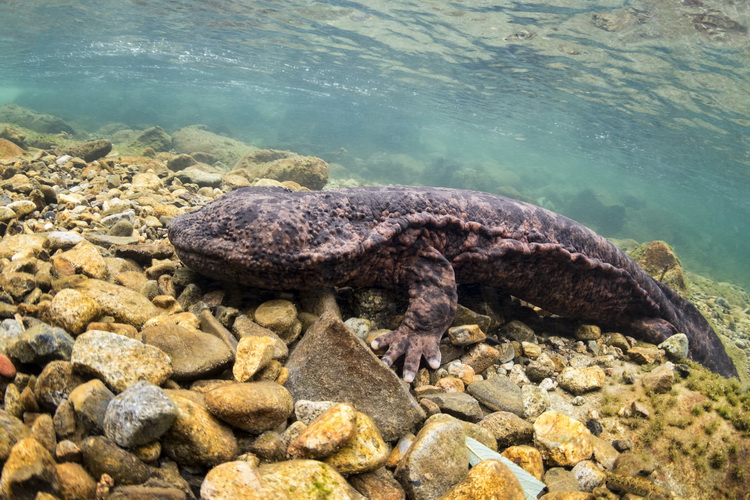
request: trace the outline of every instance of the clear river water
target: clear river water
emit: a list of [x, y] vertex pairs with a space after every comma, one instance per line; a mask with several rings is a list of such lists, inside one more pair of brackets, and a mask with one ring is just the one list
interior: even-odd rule
[[334, 178], [362, 183], [438, 185], [483, 190], [523, 198], [575, 218], [610, 238], [669, 241], [689, 270], [750, 287], [750, 4], [734, 0], [453, 0], [310, 1], [306, 0], [112, 0], [50, 1], [0, 0], [0, 104], [13, 103], [60, 117], [94, 137], [113, 123], [139, 129], [159, 125], [169, 132], [188, 125], [204, 124], [212, 131], [258, 146], [320, 156], [332, 164]]

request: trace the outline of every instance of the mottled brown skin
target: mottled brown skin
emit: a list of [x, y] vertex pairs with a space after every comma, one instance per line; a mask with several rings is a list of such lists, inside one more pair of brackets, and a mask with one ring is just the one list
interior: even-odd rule
[[373, 342], [375, 348], [389, 347], [383, 359], [389, 365], [404, 355], [404, 380], [413, 380], [422, 355], [434, 369], [440, 364], [439, 341], [454, 317], [457, 301], [456, 284], [480, 283], [500, 287], [511, 294], [557, 314], [618, 329], [649, 342], [659, 343], [678, 331], [688, 334], [691, 357], [724, 376], [736, 376], [736, 371], [719, 338], [696, 308], [668, 287], [651, 278], [625, 254], [602, 237], [577, 222], [537, 206], [485, 193], [450, 189], [413, 187], [370, 187], [311, 192], [294, 192], [274, 187], [253, 187], [238, 189], [196, 211], [175, 218], [169, 229], [169, 237], [183, 263], [210, 277], [271, 289], [307, 289], [331, 286], [375, 287], [407, 289], [410, 301], [401, 326]]

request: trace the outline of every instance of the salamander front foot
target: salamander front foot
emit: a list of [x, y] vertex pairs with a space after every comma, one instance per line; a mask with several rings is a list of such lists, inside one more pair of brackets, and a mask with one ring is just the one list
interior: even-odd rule
[[410, 331], [403, 325], [397, 329], [374, 340], [371, 345], [375, 349], [382, 349], [387, 347], [388, 349], [382, 360], [387, 366], [391, 366], [399, 357], [404, 356], [403, 371], [403, 378], [408, 384], [414, 380], [422, 357], [424, 357], [431, 368], [436, 369], [440, 366], [441, 356], [439, 348], [439, 342], [443, 332], [435, 333], [419, 333]]

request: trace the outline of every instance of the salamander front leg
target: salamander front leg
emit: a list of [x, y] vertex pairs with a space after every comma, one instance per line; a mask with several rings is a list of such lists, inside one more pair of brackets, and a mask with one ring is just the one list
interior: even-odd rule
[[411, 382], [415, 377], [422, 356], [426, 359], [430, 367], [434, 369], [439, 367], [441, 358], [439, 343], [441, 338], [453, 320], [456, 311], [457, 297], [455, 278], [453, 269], [445, 257], [432, 247], [422, 247], [415, 256], [404, 265], [399, 275], [399, 281], [408, 288], [409, 304], [402, 324], [395, 330], [376, 339], [371, 343], [374, 349], [389, 348], [381, 360], [389, 366], [399, 357], [404, 356], [403, 377], [406, 382]]

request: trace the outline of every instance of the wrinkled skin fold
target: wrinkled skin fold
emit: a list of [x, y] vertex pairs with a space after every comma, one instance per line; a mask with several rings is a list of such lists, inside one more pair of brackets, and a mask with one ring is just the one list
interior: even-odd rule
[[377, 287], [406, 290], [410, 300], [402, 325], [372, 343], [375, 348], [389, 348], [383, 359], [389, 365], [402, 356], [404, 380], [412, 381], [423, 356], [434, 369], [440, 364], [439, 341], [453, 320], [457, 303], [456, 284], [483, 284], [499, 287], [508, 293], [560, 315], [617, 329], [651, 343], [659, 343], [679, 331], [688, 335], [691, 357], [723, 376], [737, 376], [736, 369], [715, 332], [695, 307], [673, 290], [648, 276], [639, 266], [606, 239], [571, 219], [528, 203], [486, 193], [442, 188], [408, 187], [369, 187], [311, 192], [295, 192], [275, 187], [250, 187], [238, 189], [193, 212], [176, 217], [169, 228], [169, 237], [183, 263], [209, 277], [270, 289], [311, 289], [334, 286]]

